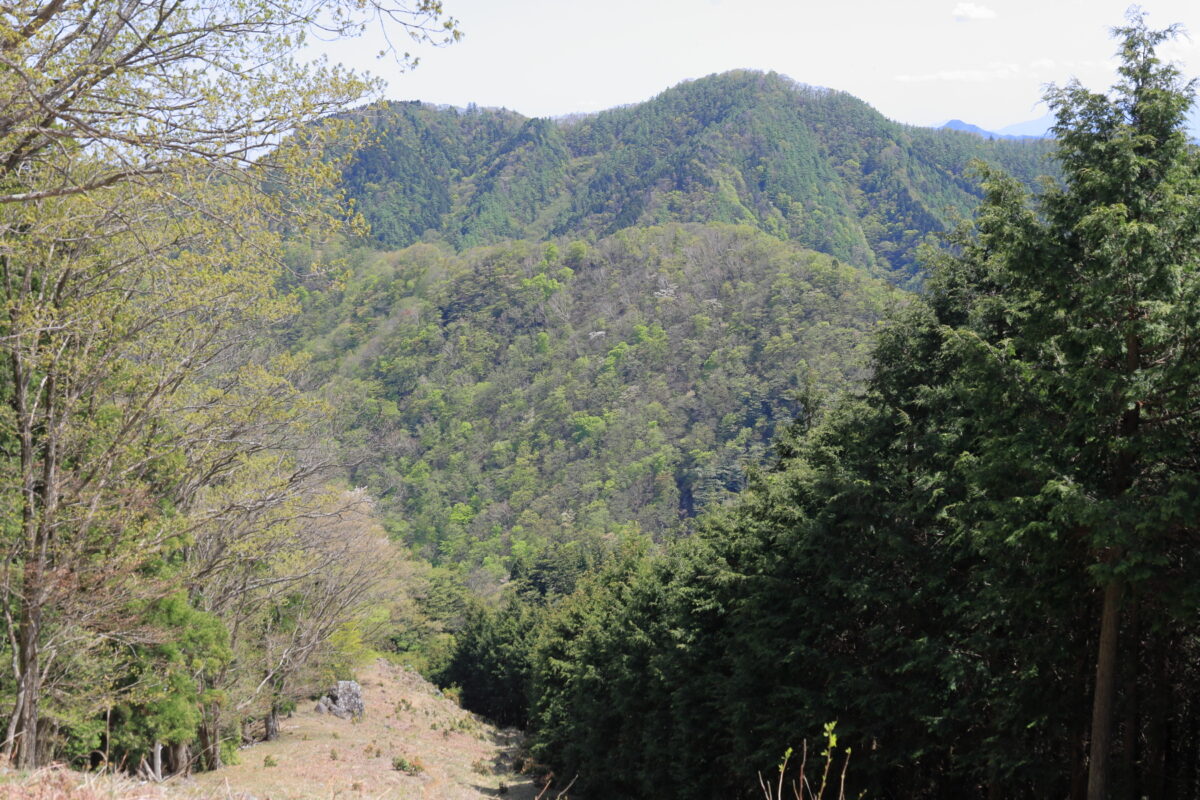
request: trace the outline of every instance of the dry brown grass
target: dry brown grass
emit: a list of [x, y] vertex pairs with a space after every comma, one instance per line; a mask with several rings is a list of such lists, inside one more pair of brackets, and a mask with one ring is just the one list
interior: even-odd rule
[[[26, 777], [0, 775], [0, 798], [18, 800], [474, 800], [501, 795], [512, 800], [533, 800], [538, 794], [530, 777], [512, 774], [511, 767], [522, 737], [517, 731], [496, 729], [457, 706], [416, 673], [380, 660], [358, 674], [367, 710], [364, 720], [353, 722], [315, 713], [310, 702], [282, 724], [280, 739], [239, 750], [239, 763], [216, 771], [154, 785], [125, 779], [82, 774], [53, 768]], [[393, 768], [398, 759], [420, 768], [408, 772]]]
[[75, 772], [60, 766], [54, 766], [29, 774], [0, 770], [0, 797], [10, 800], [165, 800], [164, 787], [144, 785], [132, 780]]
[[[366, 717], [358, 723], [315, 713], [308, 702], [291, 718], [282, 721], [281, 739], [239, 750], [240, 763], [212, 773], [195, 775], [188, 783], [192, 789], [220, 793], [228, 787], [261, 800], [417, 800], [469, 800], [498, 796], [501, 783], [506, 784], [505, 798], [532, 800], [537, 793], [529, 777], [511, 774], [511, 763], [521, 740], [519, 732], [499, 730], [457, 706], [416, 673], [381, 660], [360, 671], [358, 678], [364, 693]], [[393, 768], [399, 761], [419, 768], [412, 771]]]

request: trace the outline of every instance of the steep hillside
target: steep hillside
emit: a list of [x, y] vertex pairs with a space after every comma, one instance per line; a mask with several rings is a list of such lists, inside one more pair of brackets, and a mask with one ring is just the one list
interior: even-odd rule
[[677, 532], [686, 518], [744, 485], [746, 465], [761, 463], [776, 432], [811, 407], [815, 395], [861, 381], [872, 330], [899, 293], [856, 268], [743, 225], [676, 225], [621, 231], [594, 244], [513, 242], [456, 253], [443, 246], [419, 245], [387, 255], [358, 251], [349, 281], [337, 291], [309, 294], [295, 341], [312, 355], [363, 451], [352, 478], [378, 498], [390, 528], [437, 560], [481, 564], [501, 578], [524, 556], [555, 542], [587, 540], [633, 530], [660, 536]]
[[1028, 182], [1047, 170], [1048, 143], [991, 141], [956, 131], [922, 129], [893, 123], [849, 94], [801, 85], [778, 75], [739, 70], [684, 83], [647, 102], [561, 122], [525, 118], [511, 111], [435, 107], [417, 103], [390, 103], [357, 112], [375, 129], [370, 144], [359, 150], [344, 172], [345, 187], [371, 224], [375, 240], [385, 247], [407, 246], [422, 238], [441, 239], [461, 248], [513, 238], [608, 235], [626, 227], [678, 221], [744, 223], [904, 282], [913, 278], [915, 247], [927, 233], [943, 230], [957, 214], [967, 215], [977, 202], [978, 190], [967, 171], [973, 158], [992, 162]]

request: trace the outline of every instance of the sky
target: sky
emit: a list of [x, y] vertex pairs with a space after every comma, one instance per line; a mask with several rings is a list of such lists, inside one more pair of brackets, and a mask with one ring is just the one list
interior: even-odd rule
[[[937, 125], [955, 117], [991, 130], [1044, 116], [1048, 110], [1039, 102], [1047, 84], [1079, 79], [1089, 89], [1104, 90], [1114, 82], [1115, 44], [1109, 30], [1123, 22], [1129, 4], [1123, 0], [685, 0], [443, 0], [446, 12], [458, 19], [464, 38], [445, 48], [407, 46], [421, 60], [416, 69], [401, 73], [395, 57], [377, 57], [384, 39], [375, 32], [360, 40], [319, 44], [329, 58], [386, 80], [386, 98], [463, 106], [505, 107], [529, 116], [560, 116], [644, 101], [685, 80], [737, 68], [777, 71], [799, 82], [846, 91], [862, 99], [892, 119], [915, 125]], [[1178, 23], [1197, 38], [1180, 37], [1160, 51], [1193, 75], [1200, 74], [1200, 2], [1177, 0], [1147, 0], [1140, 5], [1153, 28]]]

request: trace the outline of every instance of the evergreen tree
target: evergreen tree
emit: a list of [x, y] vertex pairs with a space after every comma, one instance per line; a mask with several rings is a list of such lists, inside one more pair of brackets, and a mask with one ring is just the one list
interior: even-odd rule
[[966, 468], [978, 497], [975, 522], [1012, 536], [1076, 538], [1084, 547], [1084, 564], [1061, 564], [1066, 570], [1086, 569], [1101, 592], [1089, 754], [1088, 798], [1100, 800], [1113, 794], [1110, 764], [1118, 686], [1126, 686], [1124, 702], [1134, 703], [1136, 658], [1120, 676], [1120, 632], [1134, 623], [1164, 631], [1185, 623], [1167, 591], [1200, 529], [1196, 449], [1200, 441], [1200, 363], [1197, 338], [1200, 307], [1200, 216], [1197, 157], [1183, 128], [1194, 90], [1175, 67], [1161, 62], [1154, 49], [1175, 32], [1149, 30], [1139, 14], [1121, 29], [1120, 80], [1112, 96], [1093, 93], [1074, 83], [1051, 92], [1064, 183], [1045, 192], [1031, 210], [1017, 182], [990, 173], [977, 235], [945, 280], [976, 283], [967, 310], [969, 321], [953, 343], [965, 356], [958, 380], [962, 391], [992, 398], [979, 404], [980, 430]]

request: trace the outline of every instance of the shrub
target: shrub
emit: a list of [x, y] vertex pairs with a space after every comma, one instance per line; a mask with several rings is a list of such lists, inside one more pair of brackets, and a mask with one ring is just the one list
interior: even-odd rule
[[418, 758], [410, 758], [402, 755], [393, 757], [392, 764], [394, 770], [403, 772], [409, 775], [415, 775], [424, 771], [424, 766]]

